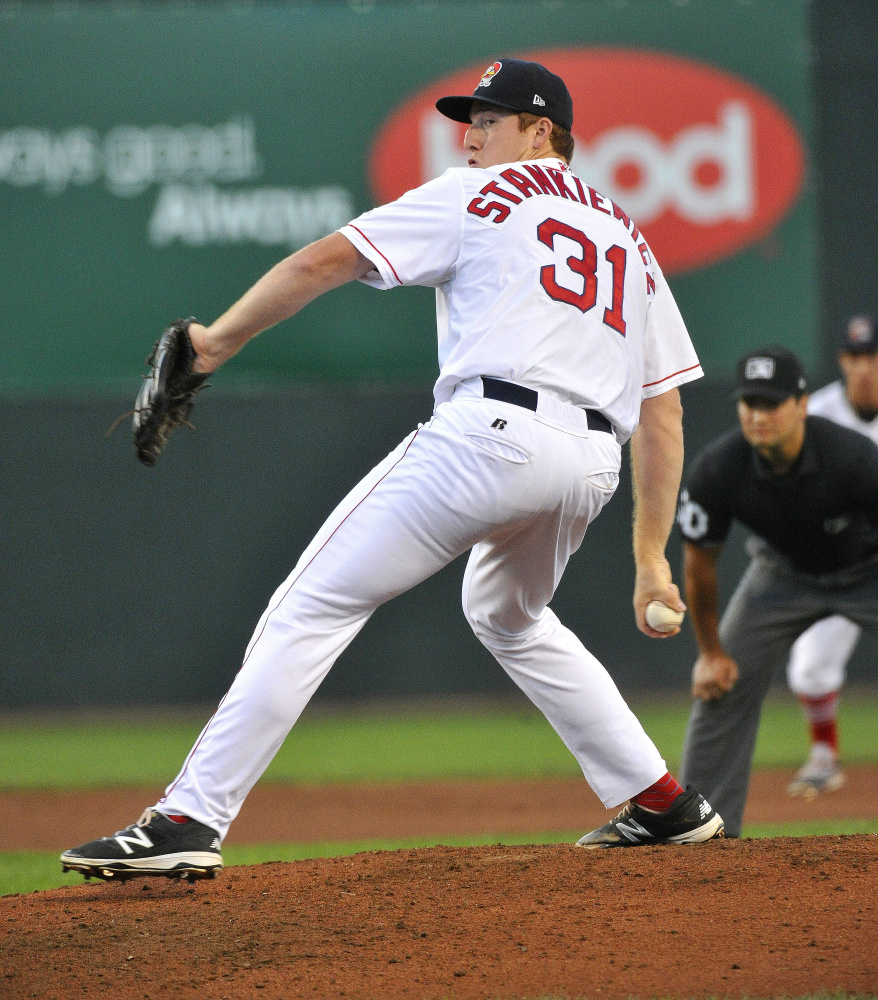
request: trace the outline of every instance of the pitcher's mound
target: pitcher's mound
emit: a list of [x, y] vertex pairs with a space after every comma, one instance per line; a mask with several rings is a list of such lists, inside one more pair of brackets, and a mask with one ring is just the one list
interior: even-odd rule
[[58, 1000], [105, 995], [115, 1000], [252, 998], [339, 997], [361, 1000], [504, 998], [795, 997], [813, 993], [868, 994], [878, 990], [875, 926], [878, 919], [878, 835], [714, 841], [704, 845], [587, 851], [570, 846], [430, 848], [228, 869], [213, 880], [190, 885], [158, 878], [117, 884], [97, 883], [0, 899], [0, 925], [4, 926], [0, 995]]

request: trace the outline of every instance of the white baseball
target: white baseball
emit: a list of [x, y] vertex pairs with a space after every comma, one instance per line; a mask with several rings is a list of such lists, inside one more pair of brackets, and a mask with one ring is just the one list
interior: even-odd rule
[[653, 600], [647, 604], [645, 615], [647, 624], [656, 631], [663, 632], [671, 632], [681, 625], [685, 613], [675, 611], [659, 601]]

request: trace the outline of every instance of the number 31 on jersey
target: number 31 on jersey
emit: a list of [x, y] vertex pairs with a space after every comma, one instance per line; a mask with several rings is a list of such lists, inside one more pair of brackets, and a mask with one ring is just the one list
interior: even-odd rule
[[[562, 266], [582, 277], [584, 281], [582, 291], [577, 292], [558, 282], [558, 263], [542, 266], [540, 274], [541, 284], [551, 298], [571, 305], [586, 313], [596, 305], [598, 290], [597, 268], [598, 264], [598, 251], [595, 243], [581, 231], [556, 219], [548, 218], [537, 227], [538, 239], [555, 252], [564, 247], [561, 239], [556, 247], [556, 238], [560, 237], [578, 244], [582, 251], [581, 256], [573, 255], [567, 257]], [[627, 262], [626, 249], [614, 244], [603, 255], [611, 265], [613, 278], [612, 307], [604, 309], [603, 323], [625, 337], [626, 325], [623, 315], [624, 282]]]

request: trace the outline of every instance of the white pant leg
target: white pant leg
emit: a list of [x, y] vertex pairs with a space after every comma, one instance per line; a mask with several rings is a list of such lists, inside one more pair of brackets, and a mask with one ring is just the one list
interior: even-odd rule
[[433, 573], [472, 545], [472, 537], [455, 544], [453, 531], [446, 532], [447, 542], [433, 534], [424, 480], [435, 460], [434, 453], [448, 446], [442, 435], [433, 433], [433, 441], [425, 448], [422, 438], [430, 436], [429, 426], [414, 433], [359, 483], [328, 518], [285, 582], [276, 590], [251, 639], [239, 673], [158, 806], [163, 812], [185, 814], [214, 828], [223, 838], [251, 788], [265, 770], [329, 669], [379, 605]]
[[[563, 433], [531, 411], [510, 404], [469, 397], [442, 404], [431, 422], [407, 439], [351, 492], [329, 518], [262, 615], [237, 677], [159, 805], [162, 812], [189, 815], [225, 835], [251, 787], [258, 780], [332, 664], [380, 604], [420, 582], [466, 550], [503, 530], [522, 536], [495, 582], [513, 595], [499, 606], [520, 609], [511, 621], [511, 648], [501, 661], [549, 717], [583, 765], [601, 799], [622, 801], [664, 774], [664, 763], [622, 700], [608, 676], [567, 630], [554, 627], [544, 608], [569, 557], [609, 493], [585, 482], [585, 476], [619, 472], [620, 450], [612, 436], [601, 432]], [[584, 414], [559, 403], [559, 418], [582, 428]], [[522, 614], [539, 629], [520, 637]]]
[[[542, 502], [543, 487], [536, 488], [533, 438], [534, 413], [519, 407], [471, 397], [442, 404], [431, 422], [407, 439], [348, 495], [320, 530], [287, 580], [279, 587], [258, 624], [237, 677], [159, 805], [163, 812], [184, 814], [215, 828], [223, 838], [253, 784], [258, 780], [332, 664], [380, 604], [426, 578], [502, 525], [529, 519]], [[498, 411], [504, 415], [503, 427], [492, 427]]]
[[[615, 807], [652, 784], [668, 771], [666, 764], [602, 665], [547, 607], [571, 554], [578, 549], [587, 527], [610, 497], [618, 480], [618, 447], [609, 435], [597, 433], [588, 441], [578, 443], [574, 457], [570, 442], [556, 441], [557, 456], [570, 465], [565, 489], [530, 522], [501, 529], [474, 548], [467, 566], [463, 589], [464, 611], [475, 633], [521, 689], [544, 714], [582, 768], [585, 778], [606, 807]], [[558, 481], [557, 469], [544, 469], [548, 481]], [[559, 431], [547, 431], [547, 436], [563, 436]]]
[[840, 690], [844, 682], [846, 666], [861, 635], [861, 627], [839, 615], [834, 615], [817, 622], [802, 634], [793, 646], [787, 667], [787, 676], [789, 687], [797, 696], [818, 697]]

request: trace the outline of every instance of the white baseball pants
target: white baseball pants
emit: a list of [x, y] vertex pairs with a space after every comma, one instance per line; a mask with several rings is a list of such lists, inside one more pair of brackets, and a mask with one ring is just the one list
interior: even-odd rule
[[461, 384], [453, 399], [439, 406], [431, 420], [409, 436], [353, 489], [326, 521], [286, 581], [277, 590], [257, 626], [238, 675], [157, 808], [166, 813], [187, 815], [214, 828], [223, 838], [249, 791], [264, 771], [334, 662], [381, 604], [417, 584], [471, 548], [463, 589], [464, 612], [478, 637], [545, 716], [578, 761], [587, 780], [605, 806], [614, 808], [664, 775], [667, 766], [603, 667], [547, 607], [571, 554], [579, 547], [585, 532], [617, 487], [621, 450], [611, 433], [588, 430], [585, 412], [541, 393], [537, 411], [481, 397], [480, 379]]
[[862, 633], [862, 629], [858, 625], [839, 615], [834, 615], [817, 622], [802, 634], [793, 646], [787, 666], [787, 676], [789, 687], [797, 696], [818, 697], [840, 690], [845, 680], [846, 666]]

